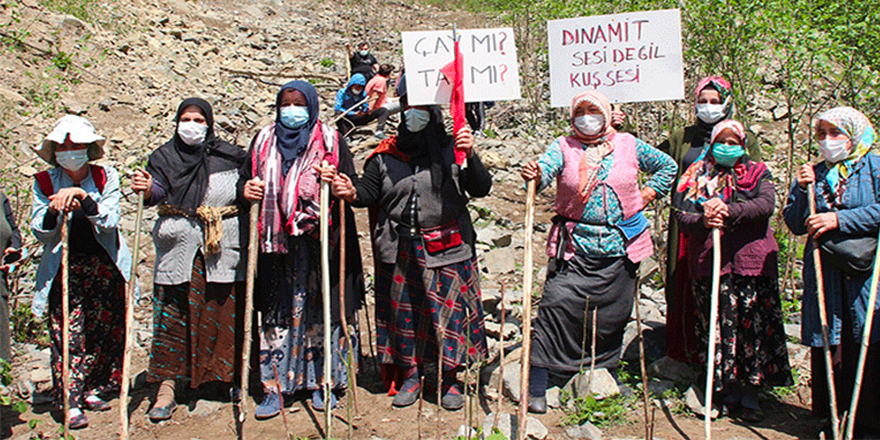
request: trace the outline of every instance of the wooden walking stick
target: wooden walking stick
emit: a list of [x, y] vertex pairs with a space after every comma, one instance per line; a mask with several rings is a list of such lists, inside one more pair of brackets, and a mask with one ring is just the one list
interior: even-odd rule
[[707, 363], [707, 372], [704, 407], [704, 421], [705, 439], [711, 440], [711, 420], [712, 398], [714, 387], [715, 357], [716, 349], [716, 341], [718, 310], [721, 270], [721, 238], [720, 229], [716, 227], [712, 229], [713, 251], [713, 269], [709, 324]]
[[517, 436], [519, 440], [526, 440], [526, 435], [528, 400], [529, 371], [531, 340], [531, 309], [533, 274], [533, 248], [534, 210], [537, 181], [533, 179], [528, 182], [527, 193], [525, 223], [525, 233], [523, 275], [523, 320], [521, 374], [520, 403], [519, 407]]
[[[839, 420], [832, 359], [829, 336], [828, 319], [825, 300], [824, 281], [821, 260], [821, 251], [816, 240], [812, 238], [813, 252], [813, 256], [816, 278], [818, 309], [822, 333], [824, 358], [826, 370], [826, 377], [829, 393], [830, 414], [832, 423], [832, 433], [834, 440], [838, 440], [842, 437], [840, 432], [841, 422]], [[808, 201], [810, 216], [816, 213], [815, 185], [811, 182], [808, 186]]]
[[138, 195], [134, 241], [134, 246], [132, 250], [132, 260], [125, 300], [126, 315], [125, 328], [125, 340], [120, 391], [120, 439], [128, 440], [129, 434], [128, 398], [129, 394], [131, 358], [133, 346], [133, 329], [134, 319], [133, 314], [134, 302], [133, 298], [136, 290], [137, 282], [137, 267], [139, 258], [140, 236], [144, 202], [144, 192], [140, 191]]
[[70, 354], [69, 339], [70, 335], [69, 284], [69, 226], [67, 217], [67, 213], [62, 211], [61, 235], [62, 249], [61, 271], [62, 333], [62, 368], [63, 400], [64, 420], [63, 431], [65, 440], [69, 438], [70, 420]]
[[641, 277], [637, 270], [635, 284], [635, 309], [639, 344], [640, 364], [640, 368], [642, 377], [643, 393], [643, 402], [645, 414], [645, 436], [646, 440], [653, 440], [653, 426], [654, 422], [653, 417], [653, 406], [649, 414], [650, 401], [648, 390], [648, 382], [645, 355], [645, 351], [642, 321], [640, 310], [640, 283]]
[[345, 315], [346, 307], [345, 297], [346, 275], [346, 205], [344, 200], [340, 198], [338, 201], [340, 215], [339, 226], [340, 230], [339, 247], [339, 295], [340, 317], [347, 348], [347, 372], [349, 384], [349, 406], [353, 404], [355, 413], [358, 413], [357, 384], [356, 374], [358, 370], [355, 368], [353, 346], [347, 324], [347, 319]]
[[243, 327], [244, 334], [241, 358], [240, 389], [239, 404], [239, 424], [243, 425], [246, 419], [248, 405], [247, 400], [249, 385], [250, 357], [252, 338], [253, 302], [259, 245], [258, 231], [261, 202], [252, 200], [249, 210], [249, 233], [245, 295]]
[[[325, 434], [326, 439], [332, 438], [331, 431], [332, 409], [330, 405], [330, 396], [332, 385], [332, 377], [331, 322], [329, 244], [329, 206], [330, 192], [329, 183], [322, 179], [320, 189], [320, 233], [322, 292], [324, 343], [324, 358], [323, 362], [324, 370], [323, 386], [324, 390]], [[322, 164], [322, 168], [326, 168], [329, 163], [325, 160]]]
[[500, 284], [500, 302], [501, 310], [500, 314], [501, 330], [499, 344], [499, 372], [498, 387], [497, 389], [499, 394], [496, 406], [493, 424], [493, 430], [497, 425], [503, 399], [503, 389], [504, 367], [505, 360], [504, 349], [504, 325], [506, 321], [505, 305], [505, 285], [503, 281]]
[[878, 277], [880, 277], [880, 245], [875, 252], [874, 264], [872, 274], [872, 279], [864, 328], [862, 330], [862, 339], [855, 379], [854, 388], [848, 413], [848, 418], [846, 430], [846, 440], [852, 440], [853, 436], [857, 409], [868, 349], [871, 342], [871, 332], [878, 289]]

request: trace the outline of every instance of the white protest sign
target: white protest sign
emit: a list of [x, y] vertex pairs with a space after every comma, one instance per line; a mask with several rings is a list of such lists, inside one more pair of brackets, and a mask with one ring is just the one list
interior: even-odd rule
[[684, 99], [684, 82], [681, 37], [681, 17], [679, 9], [669, 9], [548, 21], [548, 35], [551, 99], [551, 107], [567, 107], [575, 95], [585, 90], [597, 90], [605, 94], [613, 102], [639, 102]]
[[[463, 61], [464, 73], [463, 77], [464, 97], [466, 102], [476, 102], [520, 99], [521, 95], [514, 34], [512, 28], [459, 30], [458, 33]], [[406, 69], [406, 81], [409, 105], [447, 104], [450, 100], [452, 82], [441, 72], [441, 68], [454, 61], [454, 48], [453, 31], [447, 31], [418, 31], [402, 33], [402, 44]]]

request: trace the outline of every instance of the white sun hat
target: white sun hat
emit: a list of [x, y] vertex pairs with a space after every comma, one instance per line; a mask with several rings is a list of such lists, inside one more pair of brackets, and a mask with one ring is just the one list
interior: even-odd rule
[[35, 153], [50, 165], [57, 166], [55, 159], [55, 149], [59, 144], [63, 144], [68, 136], [73, 143], [88, 145], [88, 154], [89, 160], [95, 160], [103, 157], [104, 153], [103, 146], [105, 142], [105, 138], [97, 134], [93, 125], [87, 119], [74, 115], [66, 115], [58, 120], [55, 124], [51, 132], [46, 136], [39, 149], [35, 149]]

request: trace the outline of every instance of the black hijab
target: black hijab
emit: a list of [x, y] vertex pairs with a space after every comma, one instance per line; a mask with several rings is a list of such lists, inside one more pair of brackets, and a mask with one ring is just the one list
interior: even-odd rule
[[[194, 211], [201, 203], [207, 190], [209, 174], [239, 168], [247, 156], [247, 151], [220, 140], [215, 135], [213, 128], [213, 113], [211, 105], [205, 100], [198, 98], [187, 98], [179, 105], [175, 118], [175, 131], [171, 140], [157, 149], [150, 155], [146, 171], [166, 190], [167, 196], [165, 202], [176, 207]], [[184, 143], [177, 133], [180, 118], [185, 109], [190, 106], [195, 106], [200, 109], [205, 118], [208, 128], [205, 139], [201, 144], [191, 146]]]
[[446, 134], [441, 110], [439, 106], [429, 106], [430, 121], [424, 129], [415, 133], [409, 131], [406, 126], [405, 112], [398, 127], [397, 149], [413, 159], [425, 156], [429, 156], [432, 183], [432, 187], [438, 191], [441, 187], [451, 163], [447, 163], [446, 158], [453, 155], [444, 154], [445, 150], [452, 148], [452, 137]]
[[[317, 91], [308, 81], [296, 80], [287, 83], [280, 89], [276, 97], [276, 112], [275, 135], [277, 139], [276, 145], [282, 157], [282, 172], [285, 176], [294, 162], [307, 148], [313, 128], [318, 121], [319, 111], [319, 101]], [[305, 96], [309, 117], [308, 122], [295, 130], [283, 124], [280, 118], [282, 93], [286, 90], [297, 90]]]

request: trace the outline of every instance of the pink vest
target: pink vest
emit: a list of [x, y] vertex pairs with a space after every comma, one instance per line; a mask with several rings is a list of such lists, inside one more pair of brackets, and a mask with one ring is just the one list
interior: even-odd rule
[[[614, 161], [606, 179], [597, 183], [611, 189], [621, 203], [624, 218], [628, 219], [643, 209], [643, 202], [638, 184], [638, 175], [639, 169], [635, 137], [626, 133], [615, 133], [611, 138], [614, 144], [613, 157]], [[557, 139], [563, 156], [563, 168], [557, 176], [557, 194], [554, 211], [567, 219], [578, 220], [583, 217], [585, 205], [579, 194], [580, 181], [579, 166], [584, 154], [584, 149], [579, 141], [572, 137], [561, 137]], [[626, 243], [627, 257], [636, 264], [654, 253], [650, 231], [647, 229]], [[559, 224], [554, 224], [550, 232], [547, 248], [547, 254], [552, 257], [556, 255]], [[567, 261], [574, 255], [575, 247], [572, 239], [565, 251], [564, 257]], [[566, 222], [570, 237], [576, 224], [575, 222]]]

